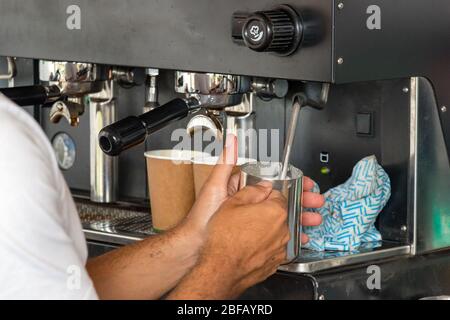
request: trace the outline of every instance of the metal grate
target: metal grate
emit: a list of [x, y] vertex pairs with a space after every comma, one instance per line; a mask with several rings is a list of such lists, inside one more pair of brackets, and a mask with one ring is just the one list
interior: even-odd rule
[[106, 207], [89, 203], [77, 203], [77, 207], [82, 224], [84, 229], [97, 231], [112, 234], [123, 234], [139, 236], [146, 236], [154, 234], [150, 213], [146, 212], [132, 211], [126, 210], [122, 208]]

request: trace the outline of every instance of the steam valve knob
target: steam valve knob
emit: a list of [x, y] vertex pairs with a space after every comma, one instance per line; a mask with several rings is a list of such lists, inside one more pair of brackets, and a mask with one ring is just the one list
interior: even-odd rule
[[248, 16], [243, 26], [242, 33], [242, 37], [246, 46], [255, 51], [262, 52], [273, 52], [287, 55], [293, 53], [298, 47], [302, 38], [302, 26], [301, 19], [295, 10], [288, 6], [284, 5], [274, 10], [257, 12]]

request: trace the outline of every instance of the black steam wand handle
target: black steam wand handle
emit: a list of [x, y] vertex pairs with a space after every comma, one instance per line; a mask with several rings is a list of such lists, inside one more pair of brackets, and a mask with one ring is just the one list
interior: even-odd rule
[[39, 105], [47, 103], [51, 99], [56, 99], [60, 97], [60, 89], [56, 86], [51, 86], [35, 85], [33, 86], [29, 86], [6, 88], [0, 89], [0, 93], [1, 93], [20, 106]]
[[177, 98], [166, 104], [139, 116], [130, 116], [119, 121], [102, 129], [99, 134], [99, 143], [100, 147], [105, 154], [112, 156], [116, 156], [126, 150], [144, 142], [147, 136], [161, 129], [173, 121], [181, 119], [187, 116], [191, 110], [199, 108], [200, 104], [198, 100], [194, 98], [182, 99]]

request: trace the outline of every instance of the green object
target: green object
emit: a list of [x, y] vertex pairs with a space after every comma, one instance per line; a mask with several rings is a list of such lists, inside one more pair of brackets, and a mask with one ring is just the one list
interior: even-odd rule
[[157, 229], [153, 227], [152, 230], [154, 233], [159, 234], [163, 233], [166, 231], [164, 230]]
[[433, 220], [432, 224], [433, 242], [433, 246], [437, 248], [443, 247], [447, 246], [449, 242], [450, 228], [450, 216], [448, 213], [450, 209], [446, 203], [443, 200], [442, 202], [433, 204], [432, 209]]
[[322, 167], [320, 171], [322, 175], [327, 175], [329, 174], [331, 170], [327, 167]]

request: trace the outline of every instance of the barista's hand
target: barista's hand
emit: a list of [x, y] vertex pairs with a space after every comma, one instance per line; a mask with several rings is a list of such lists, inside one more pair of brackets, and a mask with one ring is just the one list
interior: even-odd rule
[[224, 202], [211, 219], [207, 228], [207, 239], [201, 256], [197, 264], [192, 271], [171, 294], [168, 298], [177, 299], [227, 299], [236, 297], [245, 289], [264, 280], [275, 272], [280, 264], [286, 260], [286, 245], [289, 239], [289, 231], [287, 225], [287, 208], [286, 199], [277, 191], [272, 191], [272, 184], [262, 181], [259, 185], [246, 187]]
[[235, 167], [237, 160], [237, 139], [235, 135], [229, 134], [226, 140], [226, 144], [224, 150], [210, 176], [203, 186], [197, 199], [189, 214], [186, 222], [203, 231], [211, 217], [226, 200], [237, 192], [239, 184], [239, 173], [232, 176], [232, 172]]
[[[199, 196], [188, 217], [186, 223], [203, 232], [207, 224], [211, 217], [225, 201], [235, 194], [238, 190], [239, 184], [239, 174], [231, 175], [237, 161], [237, 138], [232, 134], [227, 136], [226, 145], [220, 158], [211, 175], [202, 189]], [[324, 199], [322, 195], [310, 192], [314, 185], [313, 181], [309, 178], [305, 176], [304, 182], [303, 206], [306, 208], [320, 208], [324, 203]], [[321, 224], [322, 220], [320, 215], [315, 213], [303, 213], [302, 218], [302, 225], [307, 226], [316, 226]], [[308, 240], [307, 234], [302, 234], [302, 243], [306, 243]]]
[[231, 288], [228, 288], [232, 296], [237, 295], [247, 288], [264, 280], [275, 273], [280, 264], [286, 261], [286, 246], [289, 239], [289, 231], [287, 225], [287, 205], [286, 200], [280, 192], [273, 190], [270, 182], [262, 182], [258, 185], [246, 187], [224, 203], [211, 220], [208, 229], [208, 237], [200, 263], [215, 265], [217, 271], [222, 270], [226, 276], [232, 276]]
[[[304, 177], [303, 182], [303, 204], [304, 208], [321, 208], [325, 203], [325, 199], [323, 195], [316, 193], [312, 192], [314, 185], [313, 180], [308, 177]], [[319, 226], [322, 222], [322, 217], [319, 213], [306, 212], [302, 212], [302, 220], [301, 222], [302, 226]], [[309, 237], [305, 233], [301, 233], [301, 238], [302, 244], [306, 244], [309, 240]]]

